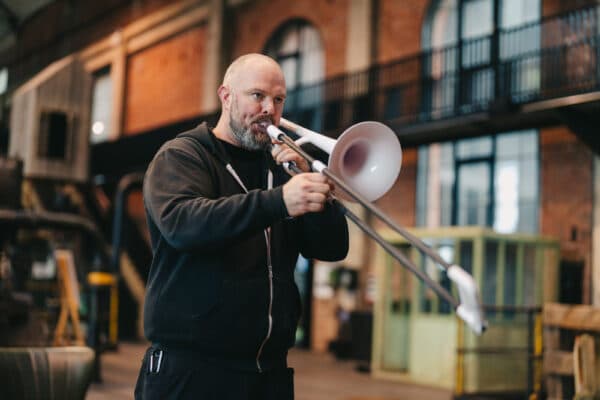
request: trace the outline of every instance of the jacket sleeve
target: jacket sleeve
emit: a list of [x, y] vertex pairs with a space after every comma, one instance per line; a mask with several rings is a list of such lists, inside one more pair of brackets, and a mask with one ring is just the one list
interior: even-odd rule
[[318, 213], [309, 213], [299, 218], [301, 236], [300, 245], [300, 251], [303, 256], [307, 258], [314, 258], [325, 261], [337, 261], [346, 257], [349, 245], [348, 228], [345, 217], [338, 207], [328, 203], [323, 211]]
[[253, 190], [246, 194], [237, 194], [225, 197], [221, 196], [217, 192], [217, 184], [208, 169], [206, 161], [182, 148], [170, 146], [160, 150], [146, 172], [143, 189], [145, 207], [150, 218], [170, 246], [183, 250], [212, 248], [216, 246], [221, 247], [228, 244], [232, 241], [264, 229], [275, 221], [286, 216], [281, 187], [270, 190]]

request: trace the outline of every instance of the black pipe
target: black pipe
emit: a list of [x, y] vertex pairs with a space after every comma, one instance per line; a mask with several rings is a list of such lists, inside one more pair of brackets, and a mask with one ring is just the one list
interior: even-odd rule
[[5, 226], [9, 226], [35, 228], [55, 228], [79, 230], [89, 235], [99, 246], [101, 256], [106, 265], [109, 265], [110, 253], [108, 246], [101, 232], [95, 223], [89, 219], [78, 215], [61, 212], [0, 209], [0, 225]]
[[111, 266], [116, 273], [120, 274], [120, 251], [122, 243], [123, 223], [125, 211], [125, 201], [129, 193], [134, 189], [141, 188], [143, 183], [144, 173], [137, 172], [127, 174], [120, 179], [118, 184], [114, 202], [115, 202], [115, 210], [113, 220], [112, 245], [112, 251]]

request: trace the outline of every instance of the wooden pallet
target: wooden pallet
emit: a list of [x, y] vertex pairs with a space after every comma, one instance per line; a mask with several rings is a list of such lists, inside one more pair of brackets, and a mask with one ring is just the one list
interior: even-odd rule
[[544, 379], [549, 400], [560, 399], [573, 396], [579, 400], [592, 399], [600, 397], [598, 374], [600, 370], [596, 368], [598, 351], [595, 350], [600, 342], [600, 308], [584, 305], [569, 305], [553, 303], [544, 304], [543, 318], [544, 330], [544, 359], [543, 363]]

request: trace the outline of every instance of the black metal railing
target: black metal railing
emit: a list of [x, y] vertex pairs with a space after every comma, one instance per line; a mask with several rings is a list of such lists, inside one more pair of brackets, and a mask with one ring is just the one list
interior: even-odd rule
[[332, 78], [309, 86], [302, 86], [290, 91], [285, 112], [288, 117], [307, 127], [327, 133], [337, 132], [355, 122], [367, 119], [381, 120], [399, 126], [432, 121], [491, 110], [497, 104], [519, 105], [535, 101], [598, 90], [600, 83], [600, 49], [598, 45], [600, 30], [600, 5], [509, 29], [503, 29], [489, 35], [461, 41], [455, 45], [431, 49], [390, 63], [374, 66], [366, 70]]

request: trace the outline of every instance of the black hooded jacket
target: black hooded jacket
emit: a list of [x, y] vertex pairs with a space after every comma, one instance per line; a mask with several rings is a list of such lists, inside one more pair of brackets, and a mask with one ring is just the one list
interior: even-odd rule
[[[265, 175], [258, 182], [258, 187], [246, 193], [225, 167], [230, 157], [222, 144], [203, 123], [193, 130], [181, 134], [161, 147], [148, 168], [144, 182], [143, 194], [153, 251], [153, 261], [149, 272], [144, 313], [144, 327], [147, 340], [164, 346], [189, 350], [208, 360], [247, 370], [264, 370], [285, 365], [286, 352], [294, 343], [296, 326], [300, 313], [299, 293], [293, 279], [293, 272], [299, 252], [308, 258], [332, 261], [344, 258], [348, 250], [348, 231], [344, 215], [329, 204], [321, 213], [310, 213], [298, 218], [288, 218], [282, 195], [282, 184], [290, 178], [266, 153], [249, 152], [242, 165], [256, 165], [256, 171]], [[265, 230], [270, 227], [272, 280], [269, 279]], [[267, 168], [273, 172], [273, 189], [267, 191]], [[269, 337], [265, 342], [269, 329], [269, 309], [271, 309], [272, 325]], [[242, 179], [248, 171], [236, 171]]]

